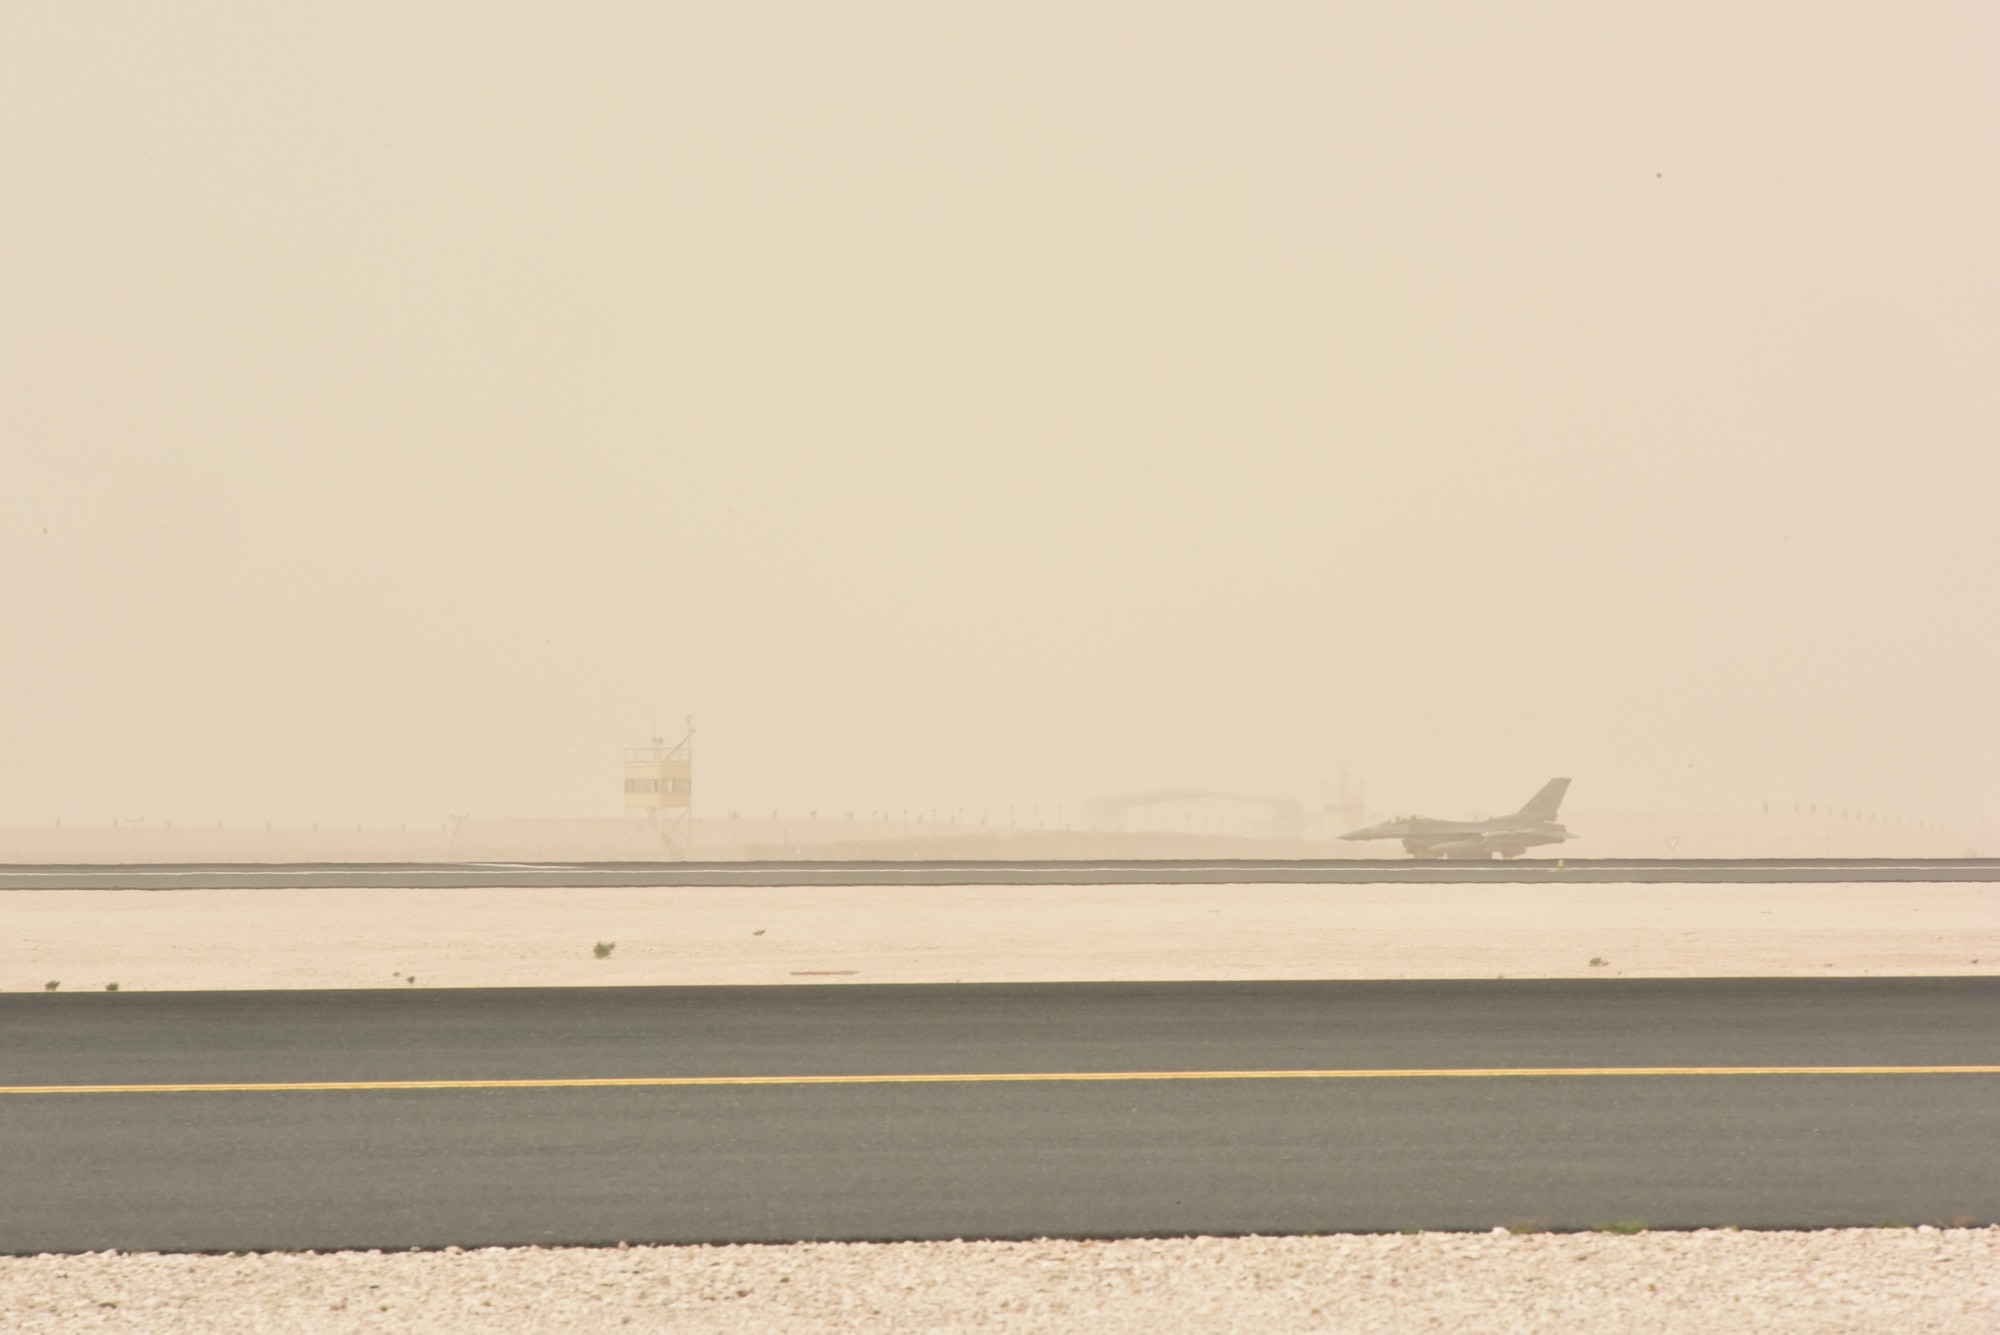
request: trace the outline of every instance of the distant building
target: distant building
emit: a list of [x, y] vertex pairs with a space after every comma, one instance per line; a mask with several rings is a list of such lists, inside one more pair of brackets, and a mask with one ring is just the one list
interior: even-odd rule
[[627, 813], [642, 812], [662, 822], [661, 837], [662, 847], [674, 856], [688, 857], [692, 850], [692, 723], [678, 745], [667, 746], [663, 737], [653, 737], [649, 746], [624, 750], [624, 803]]

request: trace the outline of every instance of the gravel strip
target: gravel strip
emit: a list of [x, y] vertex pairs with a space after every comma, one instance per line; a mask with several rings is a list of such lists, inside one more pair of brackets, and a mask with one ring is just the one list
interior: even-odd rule
[[2000, 1329], [2000, 1229], [1923, 1228], [1784, 1232], [1713, 1231], [1640, 1234], [1439, 1234], [1083, 1242], [830, 1244], [214, 1256], [104, 1253], [75, 1256], [0, 1257], [0, 1329], [16, 1332], [119, 1330], [213, 1332], [454, 1331], [921, 1332], [991, 1331], [1500, 1332], [1594, 1329], [1634, 1332], [1993, 1332]]

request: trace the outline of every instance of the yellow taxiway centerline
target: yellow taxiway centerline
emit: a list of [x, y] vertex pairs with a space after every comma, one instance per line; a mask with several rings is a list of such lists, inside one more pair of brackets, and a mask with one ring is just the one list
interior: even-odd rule
[[425, 1080], [0, 1086], [0, 1095], [478, 1090], [530, 1090], [766, 1086], [1209, 1081], [1580, 1078], [1623, 1077], [2000, 1075], [2000, 1065], [1954, 1066], [1814, 1066], [1374, 1069], [1011, 1073], [960, 1073]]

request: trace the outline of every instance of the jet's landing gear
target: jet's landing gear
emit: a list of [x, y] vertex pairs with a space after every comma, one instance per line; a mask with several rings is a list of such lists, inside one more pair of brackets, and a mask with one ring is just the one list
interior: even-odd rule
[[1406, 845], [1406, 850], [1415, 858], [1421, 860], [1487, 860], [1494, 856], [1493, 850], [1467, 846], [1464, 842], [1413, 846]]

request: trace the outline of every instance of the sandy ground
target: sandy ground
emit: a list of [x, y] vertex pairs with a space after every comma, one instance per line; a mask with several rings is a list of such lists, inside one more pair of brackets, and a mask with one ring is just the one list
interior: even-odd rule
[[2000, 1231], [1922, 1228], [1788, 1233], [1353, 1236], [1076, 1242], [889, 1244], [201, 1256], [118, 1255], [0, 1258], [0, 1327], [10, 1331], [291, 1332], [358, 1331], [1008, 1332], [1486, 1332], [1566, 1331], [1693, 1332], [1947, 1332], [1986, 1335], [2000, 1329]]
[[176, 989], [522, 986], [1308, 978], [1629, 977], [2000, 973], [2000, 883], [1939, 884], [1464, 886], [1224, 886], [82, 891], [14, 891], [0, 894], [0, 989]]

